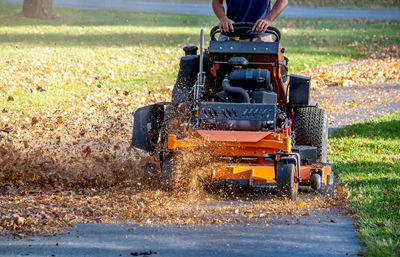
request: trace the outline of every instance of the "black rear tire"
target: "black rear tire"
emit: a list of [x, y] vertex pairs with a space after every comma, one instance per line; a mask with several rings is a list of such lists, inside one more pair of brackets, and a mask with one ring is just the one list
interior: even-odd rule
[[277, 167], [276, 176], [277, 190], [278, 196], [283, 196], [295, 200], [298, 195], [298, 181], [294, 178], [297, 177], [296, 172], [296, 161], [294, 158], [284, 157], [279, 160]]
[[328, 130], [328, 121], [327, 112], [323, 109], [315, 107], [305, 107], [296, 109], [293, 124], [293, 129], [296, 135], [295, 140], [297, 145], [317, 146], [317, 162], [327, 163]]

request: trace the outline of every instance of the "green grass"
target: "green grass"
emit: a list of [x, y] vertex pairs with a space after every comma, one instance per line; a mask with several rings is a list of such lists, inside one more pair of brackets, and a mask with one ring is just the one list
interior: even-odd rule
[[[60, 19], [48, 21], [26, 19], [20, 15], [22, 6], [0, 3], [0, 110], [7, 109], [8, 113], [3, 115], [24, 117], [28, 111], [39, 112], [44, 109], [61, 108], [64, 103], [79, 105], [79, 100], [85, 93], [97, 90], [97, 85], [107, 89], [135, 90], [157, 86], [173, 86], [179, 66], [179, 59], [183, 54], [182, 47], [189, 44], [198, 44], [199, 32], [203, 26], [207, 32], [217, 23], [216, 17], [150, 13], [140, 13], [117, 11], [95, 11], [89, 10], [57, 9]], [[283, 33], [282, 45], [286, 48], [286, 54], [290, 60], [290, 72], [297, 72], [307, 68], [343, 62], [366, 56], [376, 50], [376, 46], [388, 46], [400, 43], [400, 23], [387, 21], [363, 21], [303, 19], [279, 19], [275, 24]], [[38, 87], [44, 88], [46, 92], [37, 92]], [[14, 101], [7, 101], [9, 96], [13, 96]]]
[[363, 123], [355, 124], [334, 132], [330, 142], [330, 160], [334, 165], [340, 184], [345, 185], [350, 193], [348, 199], [350, 209], [356, 214], [356, 224], [365, 247], [362, 253], [366, 256], [398, 256], [400, 249], [400, 111], [393, 114], [373, 119]]

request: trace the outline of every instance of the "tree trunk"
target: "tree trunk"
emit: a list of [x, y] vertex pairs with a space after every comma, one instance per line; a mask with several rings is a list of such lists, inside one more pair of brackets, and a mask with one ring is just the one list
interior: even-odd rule
[[23, 16], [30, 18], [45, 19], [52, 19], [56, 17], [56, 13], [53, 0], [24, 0], [23, 6], [23, 10], [22, 12]]

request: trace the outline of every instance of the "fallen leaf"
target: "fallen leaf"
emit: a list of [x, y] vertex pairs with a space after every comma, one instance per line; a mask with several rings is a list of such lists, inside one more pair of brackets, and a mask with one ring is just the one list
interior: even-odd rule
[[132, 211], [126, 210], [122, 213], [123, 217], [127, 218], [131, 216], [131, 212]]
[[32, 117], [31, 120], [31, 124], [34, 125], [37, 123], [38, 123], [38, 119], [36, 117]]
[[17, 220], [17, 224], [21, 226], [22, 224], [23, 226], [25, 222], [25, 218], [23, 217], [18, 217]]
[[39, 86], [35, 89], [40, 92], [45, 92], [46, 90]]
[[88, 146], [85, 148], [84, 148], [83, 152], [86, 156], [90, 156], [92, 152], [91, 148]]
[[55, 200], [61, 200], [64, 198], [62, 197], [57, 195], [53, 195], [51, 198]]

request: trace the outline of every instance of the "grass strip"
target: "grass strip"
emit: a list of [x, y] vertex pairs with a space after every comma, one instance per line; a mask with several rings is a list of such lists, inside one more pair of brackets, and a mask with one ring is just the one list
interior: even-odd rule
[[344, 186], [348, 198], [349, 208], [356, 216], [356, 225], [365, 247], [362, 253], [366, 256], [398, 256], [400, 248], [400, 110], [395, 113], [369, 120], [365, 122], [352, 125], [334, 132], [330, 142], [330, 160], [334, 165], [340, 184]]

